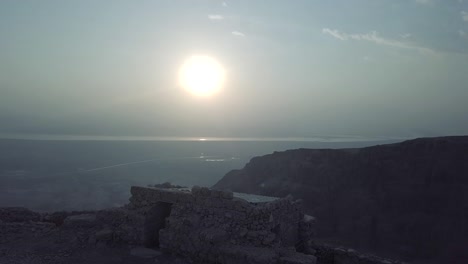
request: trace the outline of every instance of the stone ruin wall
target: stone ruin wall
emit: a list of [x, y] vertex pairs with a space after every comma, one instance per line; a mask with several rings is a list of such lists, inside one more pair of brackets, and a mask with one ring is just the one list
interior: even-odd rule
[[[257, 206], [233, 198], [231, 193], [195, 188], [194, 196], [189, 192], [156, 191], [142, 187], [133, 187], [131, 203], [124, 207], [114, 208], [97, 211], [41, 213], [33, 212], [24, 208], [0, 208], [0, 230], [6, 232], [13, 226], [34, 223], [46, 224], [76, 230], [81, 228], [94, 229], [95, 234], [85, 238], [91, 243], [112, 245], [121, 243], [140, 246], [144, 244], [144, 239], [147, 234], [145, 227], [149, 211], [160, 202], [173, 203], [166, 228], [161, 230], [162, 242], [160, 246], [169, 252], [189, 257], [200, 263], [314, 263], [316, 258], [299, 254], [292, 248], [287, 246], [288, 237], [282, 233], [268, 232], [268, 228], [278, 223], [291, 224], [300, 219], [296, 213], [301, 204], [289, 199], [283, 199]], [[316, 255], [318, 264], [403, 264], [403, 262], [380, 258], [372, 255], [360, 253], [354, 250], [316, 242], [311, 235], [313, 218], [306, 216], [299, 222], [298, 239], [304, 241], [303, 249], [305, 253]], [[273, 215], [273, 225], [270, 221], [269, 214]], [[291, 232], [291, 238], [296, 237], [295, 232]]]
[[[308, 263], [331, 264], [404, 264], [404, 262], [386, 259], [367, 254], [360, 253], [354, 250], [315, 242], [313, 228], [314, 218], [303, 214], [301, 210], [302, 206], [300, 201], [295, 201], [290, 197], [265, 203], [252, 204], [244, 200], [235, 198], [232, 193], [196, 187], [191, 190], [175, 191], [155, 190], [150, 188], [142, 187], [132, 187], [131, 203], [125, 207], [126, 215], [125, 220], [126, 224], [120, 225], [117, 231], [124, 240], [131, 243], [140, 245], [144, 242], [146, 217], [153, 207], [162, 202], [172, 204], [172, 209], [167, 219], [167, 225], [160, 232], [160, 247], [169, 252], [179, 255], [189, 257], [197, 263], [266, 263], [293, 264]], [[121, 214], [123, 209], [115, 209], [113, 214]], [[306, 254], [297, 253], [295, 246]]]
[[217, 263], [315, 263], [315, 257], [297, 253], [294, 247], [300, 240], [299, 233], [311, 233], [307, 230], [299, 230], [299, 228], [311, 228], [309, 224], [305, 223], [300, 202], [290, 199], [279, 199], [274, 201], [262, 203], [250, 203], [242, 199], [233, 197], [232, 193], [196, 187], [192, 188], [192, 192], [153, 190], [147, 188], [133, 187], [131, 202], [133, 209], [141, 213], [150, 212], [150, 208], [161, 202], [172, 203], [172, 208], [170, 214], [166, 220], [166, 226], [159, 231], [160, 248], [176, 254], [189, 257], [195, 261]]
[[294, 246], [298, 238], [298, 224], [302, 218], [299, 208], [288, 200], [279, 200], [265, 204], [253, 205], [243, 200], [219, 199], [217, 190], [204, 193], [202, 190], [193, 192], [195, 200], [187, 202], [174, 204], [171, 215], [168, 219], [166, 228], [160, 231], [161, 248], [165, 248], [173, 252], [185, 255], [189, 254], [191, 258], [198, 259], [212, 258], [217, 255], [222, 255], [223, 248], [228, 248], [233, 246], [250, 247], [255, 248], [264, 247], [268, 248]]

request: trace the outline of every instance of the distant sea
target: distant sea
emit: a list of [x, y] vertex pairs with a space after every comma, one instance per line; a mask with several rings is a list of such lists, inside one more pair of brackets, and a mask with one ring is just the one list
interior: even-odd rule
[[230, 170], [242, 168], [252, 157], [289, 149], [306, 148], [350, 148], [397, 142], [405, 139], [393, 138], [372, 138], [339, 136], [329, 137], [294, 138], [225, 138], [203, 137], [120, 137], [98, 136], [54, 135], [0, 135], [0, 206], [22, 206], [41, 211], [72, 210], [91, 210], [123, 205], [128, 202], [130, 185], [145, 185], [166, 182], [190, 187], [194, 185], [212, 186]]
[[407, 139], [403, 137], [371, 137], [344, 135], [321, 136], [307, 137], [178, 137], [142, 136], [111, 136], [89, 135], [82, 135], [40, 134], [0, 134], [0, 139], [14, 139], [37, 140], [74, 140], [97, 141], [218, 141], [226, 141], [241, 142], [246, 141], [253, 142], [257, 141], [262, 142], [366, 142], [389, 141], [395, 141]]

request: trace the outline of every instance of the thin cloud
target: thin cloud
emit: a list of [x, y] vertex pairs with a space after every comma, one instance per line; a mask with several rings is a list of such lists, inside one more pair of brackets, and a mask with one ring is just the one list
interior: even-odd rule
[[466, 31], [460, 30], [458, 32], [460, 37], [465, 38], [467, 38], [468, 37], [468, 33], [464, 32]]
[[402, 37], [400, 38], [406, 39], [411, 37], [412, 35], [413, 34], [405, 33], [407, 34], [403, 34], [399, 35]]
[[365, 34], [350, 34], [338, 31], [338, 30], [326, 28], [322, 28], [322, 33], [330, 35], [340, 40], [345, 41], [351, 40], [360, 41], [365, 41], [374, 43], [380, 45], [389, 46], [404, 49], [411, 49], [416, 50], [420, 52], [427, 53], [433, 53], [435, 52], [431, 49], [396, 40], [383, 38], [375, 31], [370, 32]]
[[246, 35], [244, 33], [237, 31], [232, 31], [231, 34], [235, 36], [241, 37], [245, 37]]
[[369, 56], [365, 55], [367, 56], [363, 56], [362, 60], [366, 62], [371, 62], [373, 59]]
[[347, 34], [340, 33], [338, 30], [334, 30], [327, 28], [323, 28], [322, 31], [322, 33], [328, 34], [338, 39], [343, 40], [347, 40], [348, 38]]
[[225, 18], [221, 15], [217, 14], [212, 14], [208, 15], [208, 18], [211, 20], [222, 20]]
[[227, 2], [222, 2], [222, 6], [224, 7], [228, 7], [228, 6]]
[[468, 22], [468, 12], [466, 11], [461, 11], [462, 20], [466, 22]]

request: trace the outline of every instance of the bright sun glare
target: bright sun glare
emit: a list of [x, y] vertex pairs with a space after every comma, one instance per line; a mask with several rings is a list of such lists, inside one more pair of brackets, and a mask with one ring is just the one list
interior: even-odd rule
[[199, 96], [210, 96], [216, 93], [221, 89], [224, 82], [225, 74], [224, 68], [222, 66], [217, 60], [212, 57], [204, 55], [193, 55], [186, 60], [180, 69], [179, 74], [179, 83], [184, 89], [193, 94]]

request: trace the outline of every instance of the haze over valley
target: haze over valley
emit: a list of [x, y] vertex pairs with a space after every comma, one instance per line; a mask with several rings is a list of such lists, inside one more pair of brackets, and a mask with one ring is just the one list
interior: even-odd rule
[[0, 263], [44, 264], [55, 263], [107, 263], [140, 264], [177, 262], [283, 264], [403, 264], [468, 263], [467, 137], [468, 128], [468, 0], [297, 0], [293, 1], [267, 0], [66, 0], [4, 0], [0, 2]]
[[221, 179], [229, 170], [241, 168], [254, 156], [275, 151], [307, 146], [312, 147], [350, 147], [371, 145], [376, 142], [300, 142], [269, 141], [265, 142], [251, 141], [241, 142], [223, 141], [129, 141], [25, 140], [3, 139], [0, 143], [0, 206], [22, 206], [41, 211], [72, 210], [90, 210], [122, 205], [128, 202], [130, 185], [145, 185], [166, 182], [190, 187], [194, 185], [211, 186]]

